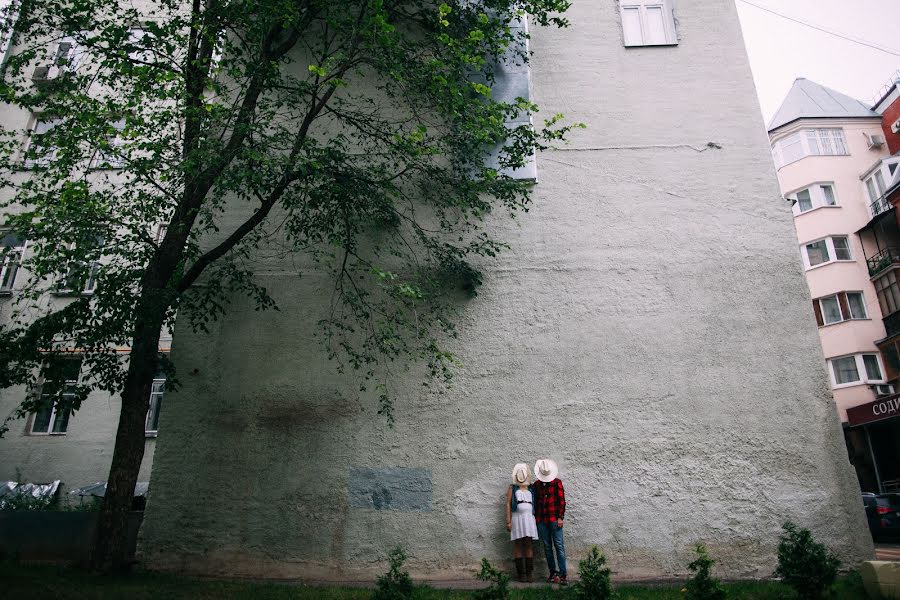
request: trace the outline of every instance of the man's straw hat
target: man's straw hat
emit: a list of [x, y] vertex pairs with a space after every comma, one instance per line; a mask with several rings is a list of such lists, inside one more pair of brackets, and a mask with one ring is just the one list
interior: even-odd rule
[[534, 469], [535, 476], [542, 482], [548, 483], [557, 478], [558, 474], [558, 465], [551, 459], [539, 459], [536, 463]]

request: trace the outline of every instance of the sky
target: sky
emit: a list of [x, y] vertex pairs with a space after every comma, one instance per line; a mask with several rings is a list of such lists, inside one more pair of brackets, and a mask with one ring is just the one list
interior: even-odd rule
[[[764, 118], [768, 124], [796, 78], [803, 77], [858, 99], [869, 105], [873, 104], [877, 92], [900, 68], [900, 0], [735, 0], [741, 20], [744, 37]], [[887, 53], [836, 37], [753, 7], [750, 2], [834, 32], [893, 50], [897, 55]]]

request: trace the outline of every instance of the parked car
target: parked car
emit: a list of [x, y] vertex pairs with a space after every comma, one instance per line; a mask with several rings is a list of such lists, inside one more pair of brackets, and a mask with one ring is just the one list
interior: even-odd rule
[[875, 541], [888, 538], [900, 538], [900, 494], [881, 494], [863, 493], [862, 498], [871, 535]]

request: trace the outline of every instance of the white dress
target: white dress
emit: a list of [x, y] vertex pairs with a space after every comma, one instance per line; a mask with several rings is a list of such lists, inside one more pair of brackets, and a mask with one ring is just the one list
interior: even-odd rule
[[539, 539], [537, 531], [535, 518], [532, 511], [533, 503], [532, 493], [527, 490], [524, 491], [518, 488], [514, 491], [517, 503], [517, 510], [511, 514], [511, 540], [529, 537], [533, 539]]

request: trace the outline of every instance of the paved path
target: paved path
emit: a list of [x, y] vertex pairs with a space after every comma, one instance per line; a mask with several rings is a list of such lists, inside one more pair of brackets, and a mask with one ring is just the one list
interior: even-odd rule
[[886, 561], [900, 561], [900, 544], [876, 544], [875, 549], [876, 559]]

